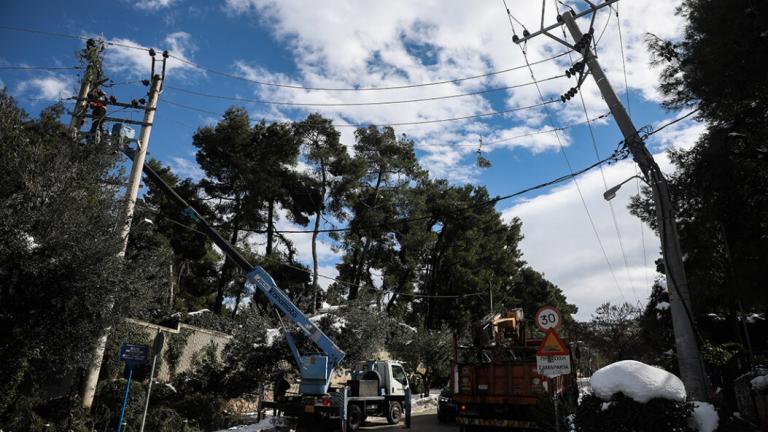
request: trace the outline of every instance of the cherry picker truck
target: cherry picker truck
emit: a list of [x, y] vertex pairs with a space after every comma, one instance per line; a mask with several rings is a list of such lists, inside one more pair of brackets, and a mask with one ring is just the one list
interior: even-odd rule
[[[272, 277], [261, 266], [253, 266], [192, 207], [146, 163], [142, 167], [143, 172], [166, 195], [182, 207], [184, 215], [195, 223], [198, 229], [213, 241], [246, 275], [246, 287], [254, 292], [259, 291], [309, 338], [320, 349], [320, 353], [300, 354], [288, 329], [281, 319], [284, 334], [300, 374], [299, 395], [288, 396], [283, 400], [266, 403], [264, 407], [275, 407], [289, 416], [298, 417], [299, 423], [317, 425], [319, 421], [327, 426], [340, 425], [342, 430], [356, 431], [368, 415], [385, 417], [390, 424], [399, 423], [405, 411], [408, 419], [410, 404], [410, 389], [403, 365], [399, 362], [371, 360], [360, 363], [353, 368], [351, 380], [343, 388], [331, 388], [330, 383], [334, 372], [346, 354], [304, 314], [276, 284]], [[126, 139], [114, 135], [115, 142], [132, 161], [135, 152], [125, 144]]]

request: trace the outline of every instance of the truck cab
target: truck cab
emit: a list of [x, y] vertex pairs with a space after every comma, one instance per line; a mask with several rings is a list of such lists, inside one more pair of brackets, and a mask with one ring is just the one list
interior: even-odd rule
[[358, 363], [352, 372], [352, 380], [377, 380], [376, 391], [376, 395], [381, 396], [405, 396], [405, 390], [409, 385], [406, 373], [402, 363], [397, 361], [370, 360]]

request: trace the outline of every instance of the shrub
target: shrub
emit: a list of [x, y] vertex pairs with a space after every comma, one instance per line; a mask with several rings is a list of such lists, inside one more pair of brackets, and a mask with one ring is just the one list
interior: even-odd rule
[[576, 432], [602, 432], [606, 431], [619, 432], [654, 432], [658, 431], [677, 432], [691, 432], [688, 422], [692, 412], [691, 406], [685, 402], [678, 402], [670, 400], [657, 398], [643, 404], [637, 402], [621, 393], [617, 393], [608, 401], [604, 401], [593, 395], [585, 395], [577, 409], [575, 420]]

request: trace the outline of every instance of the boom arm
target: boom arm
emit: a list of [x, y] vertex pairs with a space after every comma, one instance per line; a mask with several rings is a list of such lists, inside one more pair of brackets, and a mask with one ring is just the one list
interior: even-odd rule
[[[183, 213], [195, 222], [199, 230], [209, 237], [247, 276], [246, 286], [255, 291], [258, 290], [264, 293], [271, 303], [300, 328], [305, 335], [309, 338], [322, 350], [323, 354], [311, 354], [298, 358], [296, 349], [289, 334], [286, 335], [301, 373], [302, 379], [301, 389], [302, 393], [314, 393], [319, 394], [327, 392], [328, 387], [333, 369], [339, 365], [345, 354], [336, 346], [332, 340], [318, 328], [290, 299], [285, 292], [278, 287], [271, 276], [261, 267], [252, 265], [227, 241], [192, 207], [167, 184], [158, 173], [145, 163], [142, 168], [143, 172], [170, 198], [184, 208]], [[133, 161], [134, 151], [126, 146], [122, 151]]]

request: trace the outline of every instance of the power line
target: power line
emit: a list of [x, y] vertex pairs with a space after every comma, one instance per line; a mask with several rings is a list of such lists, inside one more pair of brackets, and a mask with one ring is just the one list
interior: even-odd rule
[[[446, 214], [456, 214], [471, 209], [489, 205], [520, 196], [533, 191], [538, 190], [561, 183], [570, 179], [574, 178], [599, 166], [606, 163], [613, 163], [626, 157], [623, 141], [614, 153], [609, 157], [605, 158], [582, 169], [559, 177], [518, 191], [513, 193], [493, 198], [474, 204], [456, 209]], [[330, 228], [317, 230], [320, 233], [343, 232], [354, 231], [362, 231], [379, 228], [389, 228], [395, 225], [400, 225], [423, 221], [433, 218], [434, 214], [420, 216], [407, 218], [402, 218], [382, 223], [358, 227]], [[285, 234], [311, 234], [315, 230], [281, 230], [273, 232]], [[267, 230], [249, 230], [249, 231], [262, 234]]]
[[[487, 141], [483, 140], [483, 146], [490, 146], [533, 136], [552, 133], [558, 131], [562, 131], [580, 126], [585, 124], [589, 121], [594, 122], [608, 117], [612, 114], [609, 112], [590, 119], [555, 128], [551, 128], [539, 131], [532, 132], [496, 140], [492, 141]], [[475, 148], [478, 144], [440, 144], [420, 143], [415, 145], [417, 148], [424, 147], [471, 147]]]
[[[611, 218], [617, 238], [620, 249], [627, 278], [629, 284], [636, 301], [640, 304], [630, 273], [630, 267], [628, 261], [620, 228], [618, 224], [614, 207], [612, 201], [608, 201]], [[597, 160], [600, 160], [600, 156], [595, 135], [589, 117], [583, 94], [579, 91], [580, 100], [583, 111], [587, 120], [589, 132], [592, 144]], [[600, 169], [601, 178], [604, 185], [604, 191], [608, 190], [605, 174], [602, 165]], [[564, 39], [567, 39], [565, 29], [561, 27]], [[569, 52], [569, 58], [573, 64], [572, 55]], [[607, 21], [604, 30], [607, 28]], [[608, 15], [610, 19], [610, 12]]]
[[75, 70], [82, 69], [79, 67], [59, 67], [37, 66], [0, 66], [0, 70], [10, 70], [27, 71], [46, 70], [50, 71], [59, 70]]
[[[49, 36], [72, 39], [86, 41], [94, 38], [86, 36], [76, 35], [58, 32], [45, 31], [33, 29], [17, 27], [5, 26], [0, 25], [0, 30], [5, 30], [9, 31], [22, 32]], [[142, 47], [133, 45], [110, 41], [103, 41], [107, 45], [121, 47], [145, 51], [149, 51], [149, 48]]]
[[[166, 89], [197, 96], [209, 98], [270, 105], [293, 106], [328, 107], [351, 106], [369, 106], [399, 104], [420, 102], [440, 100], [479, 95], [494, 92], [519, 88], [534, 85], [533, 81], [520, 84], [502, 87], [492, 88], [478, 91], [442, 96], [438, 96], [412, 99], [366, 102], [352, 102], [324, 103], [277, 101], [228, 96], [206, 93], [165, 85]], [[541, 81], [549, 81], [564, 77], [566, 75], [562, 74], [547, 78]]]
[[[625, 94], [627, 106], [627, 112], [631, 117], [631, 112], [630, 95], [628, 83], [628, 78], [625, 58], [623, 38], [621, 27], [621, 18], [619, 14], [619, 4], [617, 2], [615, 12], [616, 16], [620, 50], [625, 89]], [[643, 269], [645, 285], [646, 289], [650, 285], [648, 272], [647, 253], [645, 238], [645, 231], [644, 222], [638, 218], [638, 222], [640, 226], [641, 243], [643, 254]], [[638, 178], [635, 182], [638, 196], [640, 193], [640, 181]], [[635, 175], [639, 177], [639, 167], [635, 163]], [[612, 5], [609, 9], [609, 19], [611, 15], [610, 11], [614, 9]]]
[[[183, 58], [171, 54], [170, 57], [188, 65], [207, 72], [233, 79], [271, 87], [285, 88], [301, 90], [332, 91], [375, 91], [404, 89], [448, 84], [483, 78], [518, 70], [526, 67], [525, 65], [521, 65], [487, 73], [453, 79], [423, 83], [392, 86], [372, 87], [316, 87], [291, 84], [268, 82], [249, 78], [209, 68]], [[568, 51], [565, 51], [535, 62], [531, 63], [533, 65], [545, 63], [566, 55]]]
[[[422, 83], [393, 86], [375, 87], [350, 87], [344, 88], [303, 86], [299, 85], [261, 81], [221, 71], [205, 66], [171, 53], [169, 57], [195, 68], [206, 72], [237, 80], [248, 82], [265, 86], [303, 90], [334, 91], [374, 91], [403, 89], [448, 84], [483, 78], [519, 70], [527, 66], [521, 65], [486, 73], [453, 79]], [[0, 30], [20, 32], [86, 41], [93, 38], [85, 36], [17, 27], [5, 26], [0, 25]], [[104, 41], [106, 45], [145, 51], [149, 52], [150, 48], [111, 41]], [[533, 65], [545, 63], [566, 55], [569, 51], [565, 51], [531, 63]]]
[[[477, 292], [454, 295], [433, 295], [414, 293], [406, 293], [396, 292], [392, 290], [377, 290], [377, 293], [389, 293], [418, 298], [462, 298], [476, 296], [485, 296], [486, 292]], [[195, 228], [189, 226], [164, 214], [160, 211], [142, 203], [136, 204], [148, 211], [149, 211], [186, 230], [208, 237], [206, 233]], [[311, 270], [298, 266], [286, 263], [275, 258], [267, 256], [262, 256], [261, 258], [268, 261], [309, 274], [314, 274]], [[367, 288], [367, 286], [350, 283], [331, 276], [318, 273], [318, 277], [333, 281], [340, 284], [352, 287]]]
[[[572, 177], [575, 186], [583, 206], [587, 215], [588, 219], [599, 245], [614, 281], [622, 297], [626, 302], [626, 298], [623, 293], [617, 279], [613, 268], [595, 225], [594, 221], [589, 211], [578, 183], [574, 177]], [[554, 132], [562, 155], [570, 172], [573, 172], [571, 165], [563, 146], [558, 133]], [[506, 0], [502, 0], [507, 14], [513, 37], [517, 37], [512, 20], [512, 16], [507, 5]], [[527, 65], [533, 81], [536, 81], [533, 70], [528, 61], [527, 54], [525, 50], [522, 46], [518, 45], [522, 53]], [[550, 124], [554, 125], [550, 111], [546, 106], [545, 111]], [[536, 88], [541, 100], [545, 100], [543, 94], [539, 85], [537, 83]]]
[[[501, 115], [520, 111], [542, 107], [560, 101], [557, 99], [553, 99], [527, 106], [508, 109], [464, 116], [429, 120], [398, 122], [376, 124], [370, 123], [346, 124], [336, 124], [335, 127], [352, 127], [357, 128], [374, 126], [374, 127], [397, 126], [408, 126], [430, 124], [466, 120]], [[208, 114], [219, 116], [223, 115], [217, 112], [178, 103], [164, 98], [161, 103], [169, 104], [177, 107]]]

